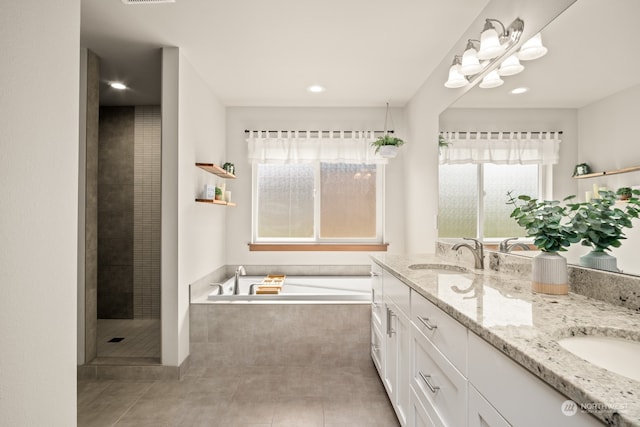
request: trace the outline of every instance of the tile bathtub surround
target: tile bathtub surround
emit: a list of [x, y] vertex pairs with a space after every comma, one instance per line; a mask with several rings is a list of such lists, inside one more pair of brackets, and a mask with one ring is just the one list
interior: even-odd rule
[[[574, 293], [564, 296], [541, 295], [531, 292], [529, 277], [524, 278], [487, 269], [474, 271], [474, 277], [439, 276], [426, 270], [409, 270], [408, 265], [420, 263], [455, 262], [435, 255], [399, 255], [388, 254], [373, 256], [374, 261], [385, 267], [415, 291], [432, 302], [463, 325], [553, 388], [579, 404], [598, 405], [601, 410], [593, 414], [606, 424], [616, 426], [640, 426], [640, 404], [637, 397], [640, 393], [640, 383], [595, 366], [565, 350], [557, 343], [557, 339], [568, 335], [591, 331], [606, 335], [637, 337], [640, 333], [640, 314], [634, 311]], [[463, 293], [453, 291], [452, 284], [470, 291]], [[466, 279], [469, 283], [452, 282]]]
[[263, 367], [267, 370], [274, 366], [320, 367], [328, 368], [361, 366], [370, 362], [370, 304], [190, 304], [190, 351], [192, 368], [220, 369], [222, 373], [230, 367]]
[[399, 426], [380, 380], [371, 361], [358, 367], [337, 367], [333, 369], [283, 366], [269, 368], [229, 368], [224, 371], [196, 368], [189, 369], [181, 381], [78, 381], [78, 427], [111, 426], [171, 426], [246, 427], [250, 426], [283, 427], [299, 426], [312, 427], [390, 427]]

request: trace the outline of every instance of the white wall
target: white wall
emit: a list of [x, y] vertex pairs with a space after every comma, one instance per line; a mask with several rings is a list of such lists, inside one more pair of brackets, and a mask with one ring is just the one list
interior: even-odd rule
[[0, 50], [4, 59], [0, 71], [0, 177], [3, 184], [0, 188], [0, 242], [0, 357], [0, 424], [10, 426], [37, 426], [41, 425], [72, 426], [76, 425], [76, 380], [78, 168], [79, 132], [80, 0], [63, 2], [3, 2], [0, 18]]
[[[234, 231], [226, 236], [227, 264], [268, 265], [365, 265], [370, 263], [368, 253], [358, 252], [250, 252], [248, 246], [251, 240], [251, 166], [247, 159], [247, 147], [245, 129], [252, 130], [384, 130], [385, 108], [307, 108], [233, 107], [227, 109], [227, 159], [235, 164], [237, 178], [228, 183], [237, 206], [229, 211], [228, 228]], [[385, 240], [389, 243], [389, 252], [405, 252], [403, 211], [404, 189], [402, 165], [402, 159], [405, 155], [404, 150], [411, 142], [401, 148], [399, 157], [390, 160], [386, 168]], [[396, 135], [404, 139], [404, 115], [402, 109], [391, 109]]]
[[476, 38], [483, 27], [485, 18], [499, 19], [503, 22], [510, 22], [517, 16], [525, 21], [524, 31], [521, 40], [523, 42], [535, 34], [575, 0], [545, 0], [541, 1], [523, 0], [492, 0], [438, 66], [431, 73], [423, 85], [407, 105], [406, 118], [408, 126], [407, 139], [413, 143], [408, 145], [405, 155], [405, 192], [406, 200], [405, 209], [407, 234], [406, 239], [406, 248], [408, 252], [434, 252], [434, 245], [437, 238], [438, 151], [437, 146], [440, 113], [471, 88], [447, 89], [443, 85], [453, 58], [464, 50], [467, 39]]
[[[637, 121], [640, 114], [640, 84], [579, 109], [578, 114], [579, 137], [578, 160], [589, 164], [594, 172], [614, 170], [634, 166], [640, 166], [640, 151], [638, 147], [638, 136]], [[618, 267], [629, 273], [640, 274], [640, 267], [637, 262], [637, 252], [640, 248], [640, 219], [633, 222], [635, 228], [625, 231], [628, 239], [623, 241], [620, 248], [612, 250], [611, 254], [618, 258]], [[625, 186], [640, 188], [640, 171], [632, 173], [577, 180], [581, 200], [584, 200], [584, 192], [591, 190], [594, 183], [613, 190]], [[580, 251], [579, 255], [590, 250], [585, 247]]]
[[450, 131], [562, 131], [559, 163], [553, 166], [553, 182], [551, 198], [560, 200], [567, 196], [577, 194], [577, 181], [571, 177], [577, 163], [578, 143], [578, 125], [576, 109], [494, 109], [490, 108], [474, 109], [465, 109], [451, 108], [444, 111], [440, 117], [440, 129]]
[[179, 366], [189, 354], [189, 284], [202, 277], [225, 264], [225, 242], [228, 208], [194, 202], [200, 195], [205, 183], [215, 184], [215, 177], [196, 167], [195, 162], [223, 163], [225, 156], [225, 109], [185, 57], [175, 48], [163, 48], [163, 169], [162, 173], [163, 187], [162, 290], [162, 361], [164, 365]]

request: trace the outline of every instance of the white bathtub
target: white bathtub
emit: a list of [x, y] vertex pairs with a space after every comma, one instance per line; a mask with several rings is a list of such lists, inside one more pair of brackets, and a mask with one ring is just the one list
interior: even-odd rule
[[259, 283], [263, 280], [265, 276], [240, 276], [240, 295], [233, 295], [234, 278], [229, 279], [223, 284], [224, 294], [219, 294], [219, 288], [215, 287], [208, 295], [208, 300], [216, 302], [257, 303], [366, 303], [371, 303], [371, 282], [369, 276], [287, 276], [280, 294], [276, 295], [249, 295], [250, 284]]

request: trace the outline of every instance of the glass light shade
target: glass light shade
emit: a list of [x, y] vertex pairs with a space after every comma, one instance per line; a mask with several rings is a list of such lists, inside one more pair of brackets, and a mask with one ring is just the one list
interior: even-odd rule
[[480, 63], [478, 58], [476, 49], [470, 46], [463, 54], [462, 58], [462, 62], [459, 70], [462, 75], [473, 75], [478, 73], [482, 71], [483, 67]]
[[525, 42], [521, 47], [517, 55], [520, 60], [532, 60], [537, 59], [543, 56], [547, 53], [548, 49], [543, 46], [540, 32]]
[[485, 76], [480, 84], [479, 83], [480, 88], [494, 88], [502, 85], [504, 82], [500, 77], [497, 71], [498, 70], [492, 70], [490, 73]]
[[448, 81], [443, 85], [448, 88], [458, 88], [466, 86], [468, 84], [468, 80], [460, 73], [460, 64], [455, 64], [450, 67]]
[[477, 58], [481, 60], [485, 60], [494, 58], [504, 52], [504, 47], [500, 43], [497, 31], [492, 27], [482, 32], [481, 37], [480, 48], [477, 54]]
[[524, 66], [520, 64], [518, 57], [515, 55], [511, 55], [503, 61], [500, 66], [498, 73], [501, 76], [509, 76], [517, 74], [524, 70]]

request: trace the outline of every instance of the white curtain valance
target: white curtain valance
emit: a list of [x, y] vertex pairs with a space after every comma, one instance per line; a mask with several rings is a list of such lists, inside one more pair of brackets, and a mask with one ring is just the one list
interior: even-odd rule
[[313, 162], [364, 164], [382, 164], [387, 163], [387, 159], [383, 158], [375, 153], [375, 148], [370, 145], [376, 138], [373, 131], [332, 131], [328, 132], [316, 131], [280, 131], [276, 132], [260, 131], [250, 131], [247, 139], [248, 147], [248, 155], [250, 163], [315, 163]]
[[444, 132], [443, 136], [449, 145], [440, 149], [440, 164], [488, 163], [501, 164], [536, 164], [549, 165], [558, 163], [559, 155], [559, 145], [561, 141], [558, 132]]

